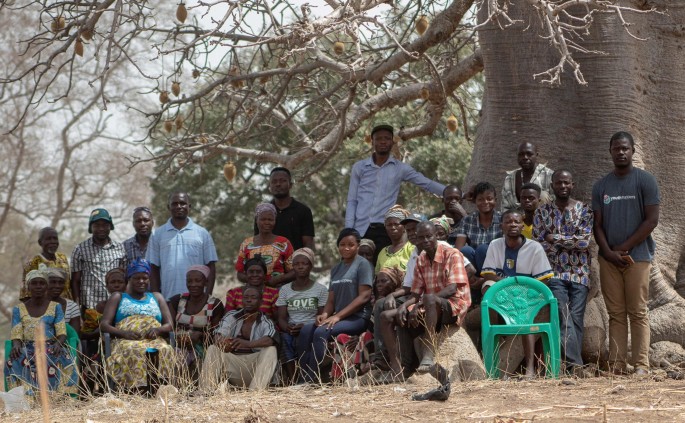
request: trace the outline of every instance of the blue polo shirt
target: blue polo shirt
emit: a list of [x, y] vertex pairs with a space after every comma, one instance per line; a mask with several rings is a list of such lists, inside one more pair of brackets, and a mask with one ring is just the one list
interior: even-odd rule
[[160, 267], [161, 289], [162, 294], [168, 301], [172, 296], [187, 292], [186, 281], [186, 273], [188, 268], [193, 265], [204, 265], [218, 261], [216, 250], [212, 237], [206, 229], [196, 224], [189, 218], [186, 226], [179, 230], [172, 225], [170, 219], [153, 233], [149, 242], [145, 258], [152, 264]]

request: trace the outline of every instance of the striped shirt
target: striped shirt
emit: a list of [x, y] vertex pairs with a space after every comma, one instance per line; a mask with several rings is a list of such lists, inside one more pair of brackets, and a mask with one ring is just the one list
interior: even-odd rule
[[106, 288], [105, 277], [107, 272], [115, 268], [122, 268], [125, 264], [126, 258], [126, 254], [122, 244], [115, 241], [110, 240], [108, 244], [101, 246], [96, 245], [91, 237], [76, 246], [72, 254], [72, 272], [81, 272], [80, 291], [80, 303], [88, 308], [95, 308], [98, 302], [108, 300], [109, 294]]
[[124, 241], [123, 244], [126, 254], [127, 263], [131, 263], [137, 259], [144, 259], [146, 256], [147, 245], [143, 249], [137, 239], [137, 235], [134, 236]]
[[[279, 290], [276, 288], [264, 286], [262, 292], [262, 300], [260, 310], [264, 314], [271, 319], [276, 320], [276, 308], [275, 304], [279, 295]], [[226, 312], [233, 310], [240, 309], [243, 307], [242, 299], [243, 297], [243, 287], [238, 287], [229, 290], [226, 297], [225, 308], [224, 306]]]
[[[241, 338], [241, 331], [244, 320], [244, 309], [230, 311], [224, 316], [215, 332], [218, 335], [231, 338]], [[272, 320], [260, 313], [252, 327], [249, 341], [257, 340], [267, 336], [271, 338], [276, 342], [278, 341], [276, 329]], [[251, 352], [258, 352], [262, 348], [254, 348]]]
[[[554, 196], [550, 189], [550, 185], [552, 181], [553, 170], [548, 168], [542, 164], [538, 164], [529, 182], [537, 184], [541, 188], [542, 192], [540, 197], [541, 203], [546, 203], [554, 200]], [[514, 208], [520, 208], [520, 203], [517, 198], [516, 193], [516, 174], [521, 170], [520, 168], [508, 172], [505, 178], [502, 191], [501, 206], [502, 211]]]
[[457, 317], [457, 325], [461, 324], [471, 303], [470, 287], [467, 274], [464, 265], [463, 255], [456, 249], [438, 242], [433, 261], [429, 257], [424, 250], [417, 259], [411, 291], [412, 294], [420, 295], [427, 294], [436, 294], [449, 285], [456, 284], [456, 291], [451, 297], [447, 298], [451, 305], [452, 315]]

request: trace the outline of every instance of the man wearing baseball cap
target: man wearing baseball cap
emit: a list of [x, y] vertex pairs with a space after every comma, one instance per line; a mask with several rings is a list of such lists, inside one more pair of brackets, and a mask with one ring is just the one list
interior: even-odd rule
[[397, 202], [401, 181], [408, 181], [436, 195], [441, 196], [445, 186], [429, 179], [409, 165], [398, 160], [390, 155], [394, 144], [394, 130], [392, 126], [385, 124], [374, 126], [371, 134], [374, 153], [370, 157], [355, 163], [352, 168], [348, 193], [345, 223], [345, 227], [355, 228], [364, 238], [373, 240], [376, 246], [376, 254], [391, 243], [384, 225], [384, 214]]
[[98, 302], [108, 300], [105, 278], [107, 272], [115, 268], [123, 268], [126, 260], [126, 255], [123, 245], [110, 239], [109, 234], [114, 228], [111, 216], [105, 208], [98, 208], [91, 212], [89, 220], [88, 231], [93, 236], [77, 245], [72, 254], [72, 276], [71, 281], [74, 300], [87, 308], [95, 308]]

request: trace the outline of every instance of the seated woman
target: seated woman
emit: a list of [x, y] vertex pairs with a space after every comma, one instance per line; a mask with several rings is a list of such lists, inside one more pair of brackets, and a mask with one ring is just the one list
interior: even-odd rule
[[370, 239], [361, 239], [358, 251], [358, 255], [359, 255], [367, 259], [372, 265], [375, 269], [376, 262], [375, 257], [376, 247], [374, 241]]
[[400, 222], [406, 218], [409, 212], [405, 210], [399, 205], [395, 205], [386, 212], [384, 220], [384, 224], [387, 234], [391, 241], [391, 245], [384, 248], [379, 252], [375, 266], [375, 273], [379, 272], [382, 267], [399, 267], [401, 270], [406, 271], [407, 263], [415, 247], [408, 241], [404, 227]]
[[258, 255], [262, 257], [267, 268], [265, 279], [267, 286], [278, 287], [294, 279], [294, 274], [292, 270], [292, 258], [293, 248], [289, 240], [282, 236], [278, 236], [272, 233], [275, 223], [277, 211], [274, 205], [270, 203], [261, 203], [255, 209], [255, 219], [258, 230], [258, 234], [245, 239], [240, 246], [235, 267], [238, 279], [244, 283], [248, 280], [246, 264], [248, 260]]
[[37, 366], [35, 361], [36, 351], [35, 345], [36, 335], [36, 330], [41, 323], [45, 331], [47, 364], [47, 380], [49, 389], [70, 394], [77, 393], [78, 383], [78, 377], [75, 363], [66, 344], [66, 327], [63, 310], [60, 304], [51, 300], [48, 294], [48, 275], [44, 265], [40, 265], [38, 270], [29, 271], [26, 276], [26, 282], [30, 295], [28, 299], [13, 308], [11, 334], [12, 346], [9, 356], [9, 360], [5, 363], [4, 374], [7, 385], [10, 389], [22, 385], [26, 386], [29, 393], [38, 388]]
[[436, 237], [438, 241], [442, 241], [447, 242], [450, 232], [451, 226], [455, 221], [451, 218], [447, 217], [445, 214], [441, 216], [430, 219], [431, 222], [435, 224], [436, 230]]
[[158, 379], [168, 377], [172, 369], [174, 353], [173, 348], [159, 336], [169, 334], [172, 328], [170, 312], [161, 294], [148, 292], [151, 272], [150, 264], [145, 259], [137, 259], [129, 264], [127, 271], [128, 283], [127, 290], [123, 293], [114, 292], [106, 303], [100, 326], [101, 332], [110, 333], [114, 338], [111, 344], [111, 354], [107, 359], [107, 371], [116, 383], [129, 390], [146, 386], [148, 374], [146, 359], [146, 352], [152, 350], [158, 351], [158, 366], [156, 370]]
[[67, 277], [66, 270], [65, 272], [62, 268], [52, 267], [47, 268], [48, 282], [48, 293], [51, 300], [52, 301], [59, 303], [64, 311], [64, 316], [65, 322], [69, 324], [72, 328], [79, 332], [81, 328], [81, 317], [78, 305], [73, 301], [67, 298], [62, 297], [66, 285]]
[[305, 380], [312, 382], [317, 381], [320, 374], [319, 367], [325, 356], [328, 341], [339, 334], [360, 335], [368, 328], [371, 312], [371, 293], [373, 282], [373, 269], [368, 261], [357, 254], [361, 237], [357, 230], [350, 228], [345, 228], [340, 233], [337, 242], [339, 252], [341, 256], [341, 262], [331, 269], [331, 279], [327, 301], [323, 313], [317, 316], [315, 323], [306, 325], [301, 329], [299, 342], [308, 349], [302, 360]]
[[187, 293], [175, 295], [170, 300], [168, 305], [174, 324], [174, 330], [176, 337], [177, 350], [181, 352], [190, 374], [191, 380], [195, 381], [199, 375], [200, 362], [204, 357], [206, 347], [211, 341], [211, 334], [218, 325], [224, 314], [224, 307], [221, 301], [211, 296], [205, 292], [207, 286], [210, 273], [209, 267], [202, 265], [194, 265], [189, 268], [186, 274]]
[[328, 289], [324, 286], [311, 280], [310, 275], [314, 261], [314, 252], [307, 247], [296, 250], [293, 254], [293, 265], [296, 280], [283, 286], [280, 291], [276, 304], [278, 312], [278, 323], [281, 331], [282, 343], [282, 349], [287, 380], [296, 382], [296, 364], [304, 353], [304, 349], [299, 345], [298, 340], [300, 331], [305, 324], [311, 324], [315, 322], [316, 316], [321, 314], [328, 298]]
[[[260, 310], [273, 321], [276, 321], [276, 306], [275, 304], [279, 294], [279, 290], [270, 286], [266, 286], [265, 279], [267, 271], [267, 267], [260, 255], [250, 259], [245, 263], [246, 285], [258, 288], [262, 294], [262, 298], [260, 302]], [[243, 297], [243, 287], [238, 287], [229, 290], [226, 297], [225, 308], [226, 312], [243, 308], [242, 295]]]

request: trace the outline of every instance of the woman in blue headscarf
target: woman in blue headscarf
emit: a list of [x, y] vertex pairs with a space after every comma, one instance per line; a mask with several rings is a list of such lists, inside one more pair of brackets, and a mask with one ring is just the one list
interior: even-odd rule
[[107, 302], [100, 325], [101, 331], [113, 335], [111, 354], [107, 359], [107, 372], [117, 384], [126, 389], [131, 389], [147, 386], [148, 363], [146, 361], [146, 352], [158, 352], [157, 380], [169, 377], [172, 370], [174, 357], [173, 348], [159, 336], [168, 334], [172, 330], [171, 317], [167, 304], [161, 294], [149, 292], [149, 277], [151, 270], [150, 265], [145, 259], [138, 259], [130, 263], [127, 269], [128, 286], [124, 293], [114, 292]]

